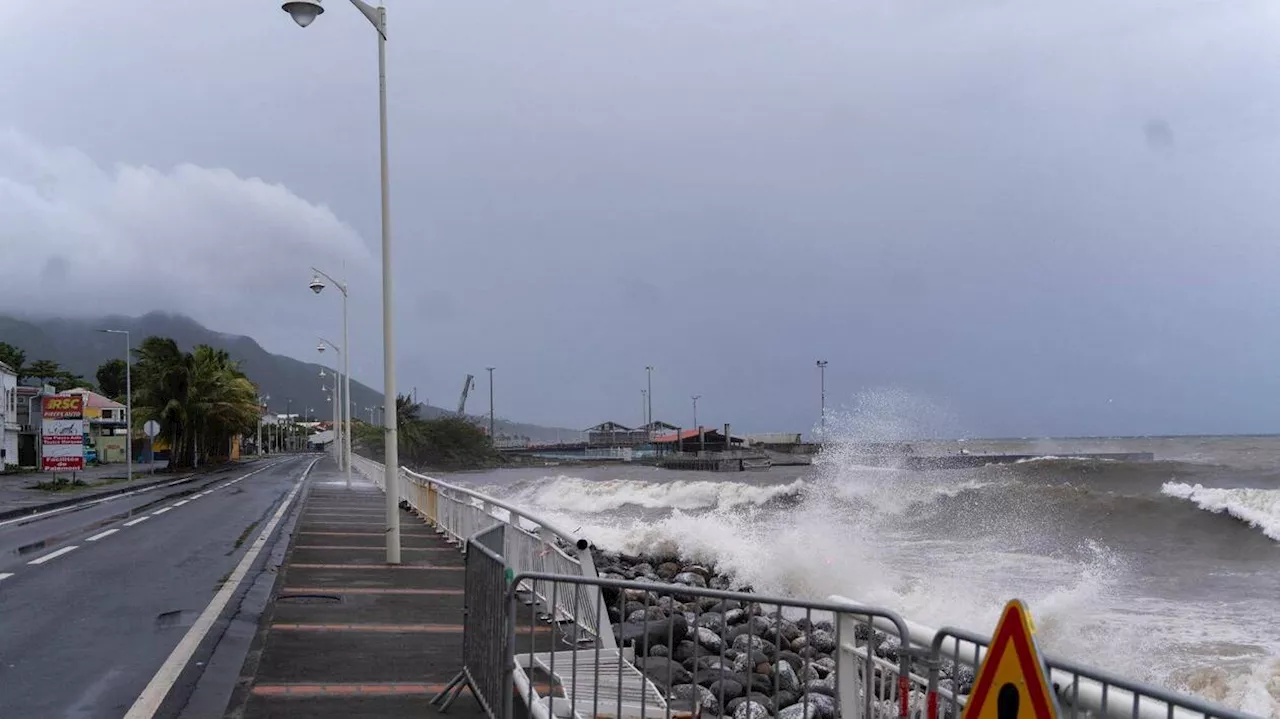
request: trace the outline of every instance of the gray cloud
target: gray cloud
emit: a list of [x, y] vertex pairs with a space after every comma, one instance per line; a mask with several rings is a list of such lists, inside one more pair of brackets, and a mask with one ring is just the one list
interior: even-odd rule
[[[1270, 34], [1280, 12], [1267, 2], [1026, 3], [890, 1], [644, 3], [392, 3], [389, 73], [400, 384], [449, 405], [464, 373], [497, 364], [500, 413], [540, 422], [585, 425], [606, 417], [637, 422], [645, 364], [655, 364], [655, 412], [683, 424], [697, 392], [700, 417], [749, 429], [807, 429], [817, 417], [816, 357], [828, 359], [829, 398], [846, 403], [865, 387], [896, 386], [948, 408], [956, 432], [973, 435], [1267, 430], [1275, 424], [1272, 315], [1279, 215], [1270, 196], [1280, 170], [1275, 97], [1280, 85]], [[25, 70], [5, 76], [0, 139], [0, 251], [21, 247], [36, 268], [62, 256], [77, 288], [53, 302], [85, 310], [85, 296], [120, 312], [176, 307], [219, 329], [255, 334], [271, 349], [309, 358], [315, 333], [336, 334], [337, 300], [305, 291], [310, 263], [351, 277], [355, 368], [374, 385], [380, 374], [376, 80], [372, 31], [341, 2], [303, 32], [270, 3], [230, 0], [197, 10], [185, 4], [51, 2], [0, 9], [0, 63]], [[0, 306], [26, 304], [37, 279], [19, 279]], [[83, 285], [90, 270], [120, 279], [106, 288]]]

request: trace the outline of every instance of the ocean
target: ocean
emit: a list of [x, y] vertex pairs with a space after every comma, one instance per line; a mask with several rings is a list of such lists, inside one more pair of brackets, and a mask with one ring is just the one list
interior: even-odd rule
[[[965, 470], [917, 472], [861, 465], [856, 441], [833, 441], [813, 466], [740, 473], [679, 472], [641, 466], [553, 467], [458, 474], [446, 478], [509, 500], [579, 532], [600, 547], [633, 553], [668, 552], [715, 565], [760, 592], [817, 598], [835, 594], [895, 609], [908, 619], [936, 627], [949, 624], [990, 634], [1003, 604], [1016, 596], [1029, 604], [1043, 651], [1198, 695], [1263, 716], [1280, 716], [1280, 437], [1174, 437], [924, 442], [915, 444], [917, 453], [1035, 453], [1045, 458]], [[1152, 463], [1073, 459], [1073, 452], [1153, 452]]]

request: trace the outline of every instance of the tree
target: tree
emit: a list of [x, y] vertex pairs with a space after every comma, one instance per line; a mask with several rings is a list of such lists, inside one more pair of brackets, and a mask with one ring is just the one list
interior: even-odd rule
[[25, 369], [28, 376], [41, 380], [42, 383], [51, 384], [54, 380], [66, 376], [65, 372], [58, 363], [48, 360], [39, 360], [34, 362]]
[[161, 433], [171, 439], [171, 467], [186, 467], [214, 456], [220, 456], [233, 437], [254, 431], [259, 417], [257, 389], [227, 352], [201, 344], [190, 353], [182, 352], [171, 338], [149, 337], [136, 349], [134, 407], [138, 423], [153, 419], [161, 425]]
[[115, 400], [124, 402], [126, 393], [127, 366], [124, 360], [117, 358], [103, 363], [98, 368], [95, 374], [101, 393]]
[[[412, 467], [429, 467], [441, 469], [461, 469], [488, 466], [498, 462], [499, 458], [486, 434], [464, 417], [446, 416], [431, 420], [420, 419], [420, 406], [402, 394], [396, 401], [398, 446], [401, 463]], [[382, 429], [361, 423], [354, 425], [353, 444], [381, 461], [385, 455], [384, 448], [385, 435]]]
[[0, 342], [0, 361], [9, 366], [16, 372], [19, 382], [27, 376], [25, 365], [26, 355], [24, 351], [7, 343]]

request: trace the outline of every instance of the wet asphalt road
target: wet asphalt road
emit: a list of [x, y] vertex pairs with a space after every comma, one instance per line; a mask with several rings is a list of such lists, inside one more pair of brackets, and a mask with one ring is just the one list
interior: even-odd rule
[[[277, 506], [299, 480], [312, 458], [297, 457], [246, 465], [195, 481], [28, 523], [0, 526], [0, 717], [117, 718], [123, 716], [231, 572]], [[201, 687], [202, 708], [193, 711], [186, 700], [201, 684], [201, 666], [192, 666], [160, 714], [221, 716], [222, 689]], [[240, 666], [234, 656], [215, 662], [224, 666], [220, 681], [228, 694]], [[196, 660], [219, 656], [216, 630]], [[244, 583], [247, 590], [261, 567]]]

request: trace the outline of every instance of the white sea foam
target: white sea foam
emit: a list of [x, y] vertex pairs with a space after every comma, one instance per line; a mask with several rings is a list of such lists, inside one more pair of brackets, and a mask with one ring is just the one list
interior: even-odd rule
[[679, 481], [655, 482], [621, 479], [605, 481], [593, 481], [573, 476], [559, 475], [522, 490], [510, 498], [518, 504], [570, 512], [597, 512], [614, 510], [629, 506], [653, 509], [697, 510], [718, 507], [737, 507], [743, 505], [761, 505], [777, 498], [794, 495], [807, 485], [802, 479], [783, 485], [773, 484], [765, 485], [726, 481]]
[[1216, 513], [1225, 513], [1259, 530], [1273, 540], [1280, 541], [1280, 490], [1273, 490], [1250, 488], [1210, 488], [1197, 484], [1193, 485], [1169, 481], [1162, 486], [1162, 491], [1165, 495], [1191, 501], [1202, 509]]

